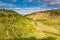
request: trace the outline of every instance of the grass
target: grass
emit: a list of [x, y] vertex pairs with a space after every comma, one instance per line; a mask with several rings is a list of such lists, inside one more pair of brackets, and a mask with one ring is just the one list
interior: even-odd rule
[[[43, 28], [41, 29], [46, 30], [50, 32], [53, 31], [51, 32], [55, 32], [59, 34], [60, 34], [60, 9], [56, 9], [58, 10], [50, 10], [37, 12], [30, 14], [26, 15], [25, 17], [29, 18], [28, 19], [33, 21], [36, 20], [38, 21], [37, 24], [39, 27], [39, 28]], [[40, 39], [43, 40], [60, 40], [60, 39], [59, 35], [58, 37], [54, 35], [54, 36], [50, 34], [45, 34], [43, 35], [47, 35], [44, 37], [48, 37], [46, 36], [50, 37], [48, 36], [51, 35], [52, 38], [52, 36], [57, 38], [58, 39], [51, 38], [53, 39], [46, 38], [48, 39]], [[31, 23], [35, 26], [33, 22]], [[42, 36], [43, 34], [42, 32], [42, 34], [40, 33]], [[37, 29], [37, 28], [36, 27], [36, 29]], [[39, 30], [39, 32], [40, 32], [40, 31]], [[38, 32], [37, 31], [37, 33], [38, 33]], [[35, 33], [35, 35], [36, 35], [36, 34]]]
[[[28, 18], [26, 18], [26, 17], [19, 14], [14, 11], [8, 10], [3, 9], [3, 10], [4, 11], [0, 10], [0, 40], [60, 40], [58, 36], [53, 35], [44, 33], [36, 29], [34, 23], [33, 25], [33, 20], [31, 20]], [[42, 20], [38, 22], [42, 22], [44, 25], [43, 21], [45, 20], [42, 21]], [[47, 22], [46, 26], [48, 24]]]
[[45, 25], [46, 25], [56, 28], [58, 30], [60, 30], [60, 22], [54, 22], [47, 20], [37, 20], [40, 22], [44, 24]]

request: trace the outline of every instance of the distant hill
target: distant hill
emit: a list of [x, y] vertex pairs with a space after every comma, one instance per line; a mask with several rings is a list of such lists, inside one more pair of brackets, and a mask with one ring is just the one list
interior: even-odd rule
[[[0, 9], [0, 40], [50, 40], [51, 39], [51, 40], [56, 40], [56, 39], [59, 40], [60, 39], [59, 36], [53, 34], [45, 33], [36, 28], [36, 25], [35, 22], [29, 18], [21, 15], [21, 14], [18, 14], [18, 13], [12, 10]], [[40, 26], [40, 24], [41, 24], [42, 27], [44, 24], [42, 24], [43, 22], [39, 20], [39, 22], [36, 23], [39, 24], [38, 26]], [[54, 30], [52, 30], [53, 33], [58, 33], [58, 30], [56, 30], [57, 32], [55, 32], [55, 28], [53, 28]], [[42, 23], [40, 23], [40, 22], [42, 22]], [[45, 29], [44, 29], [45, 30]], [[54, 32], [53, 32], [54, 31]]]
[[56, 10], [52, 10], [40, 11], [33, 13], [26, 15], [26, 17], [33, 19], [39, 20], [43, 19], [50, 20], [53, 22], [53, 21], [57, 22], [55, 21], [60, 22], [60, 9], [54, 9]]

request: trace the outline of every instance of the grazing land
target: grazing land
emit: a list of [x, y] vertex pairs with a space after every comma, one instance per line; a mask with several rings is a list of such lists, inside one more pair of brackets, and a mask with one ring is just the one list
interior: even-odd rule
[[22, 16], [22, 15], [17, 13], [17, 12], [10, 10], [0, 9], [0, 40], [60, 40], [60, 10], [59, 9], [57, 10], [50, 10], [37, 12], [25, 15], [26, 16]]

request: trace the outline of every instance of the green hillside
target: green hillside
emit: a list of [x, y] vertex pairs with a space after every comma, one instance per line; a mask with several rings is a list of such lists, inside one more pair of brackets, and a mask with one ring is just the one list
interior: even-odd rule
[[[35, 27], [36, 25], [35, 26], [34, 21], [26, 17], [21, 15], [14, 11], [10, 10], [0, 9], [0, 40], [60, 40], [60, 37], [56, 35], [45, 33], [39, 30]], [[40, 21], [39, 20], [39, 22], [40, 22]], [[41, 22], [42, 22], [42, 21], [41, 20]], [[38, 26], [39, 26], [39, 25], [38, 24]]]
[[[26, 19], [26, 18], [19, 14], [13, 11], [9, 10], [8, 10], [2, 9], [4, 10], [0, 10], [0, 39], [13, 39], [17, 38], [18, 39], [22, 37], [24, 37], [24, 35], [28, 33], [28, 31], [31, 35], [33, 28], [33, 26], [28, 22], [31, 22]], [[31, 27], [32, 27], [32, 28], [31, 29]], [[28, 35], [26, 35], [26, 36], [27, 36]]]

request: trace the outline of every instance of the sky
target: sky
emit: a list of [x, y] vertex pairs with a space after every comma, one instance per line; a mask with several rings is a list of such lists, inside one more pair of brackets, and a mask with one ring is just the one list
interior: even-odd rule
[[55, 9], [59, 9], [60, 7], [60, 0], [0, 0], [0, 9], [10, 9], [15, 11], [21, 14], [27, 14], [39, 11], [46, 10]]

